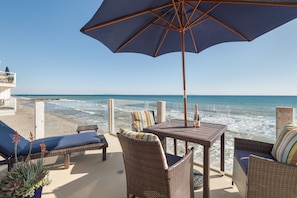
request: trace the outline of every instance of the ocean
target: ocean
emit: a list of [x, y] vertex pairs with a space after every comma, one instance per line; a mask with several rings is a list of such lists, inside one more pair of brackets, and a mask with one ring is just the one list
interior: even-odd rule
[[[198, 103], [200, 117], [202, 122], [218, 123], [227, 125], [228, 128], [225, 134], [225, 155], [226, 163], [225, 168], [227, 172], [232, 172], [233, 154], [233, 143], [235, 137], [260, 140], [273, 143], [275, 139], [276, 128], [275, 124], [276, 118], [276, 106], [283, 106], [297, 108], [297, 96], [200, 96], [188, 95], [187, 102], [188, 119], [193, 119], [194, 105]], [[114, 99], [115, 119], [115, 134], [121, 128], [131, 129], [131, 116], [129, 112], [146, 109], [156, 110], [157, 101], [166, 101], [166, 110], [170, 114], [172, 119], [183, 119], [183, 96], [175, 95], [16, 95], [15, 97], [22, 99], [28, 99], [28, 103], [24, 105], [33, 106], [32, 99], [41, 99], [45, 100], [45, 112], [50, 113], [91, 124], [97, 124], [101, 133], [108, 133], [108, 99]], [[211, 166], [219, 167], [220, 148], [220, 141], [218, 141], [211, 147]], [[203, 162], [203, 151], [201, 146], [189, 144], [195, 147], [195, 160], [199, 162]], [[185, 144], [180, 140], [177, 145], [180, 149], [179, 154], [184, 154], [183, 145]], [[168, 145], [169, 150], [173, 148], [173, 141], [169, 140]], [[294, 121], [296, 122], [297, 117], [295, 114]]]

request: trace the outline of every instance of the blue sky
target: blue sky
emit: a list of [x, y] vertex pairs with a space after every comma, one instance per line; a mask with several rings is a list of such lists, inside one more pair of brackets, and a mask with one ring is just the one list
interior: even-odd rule
[[[181, 53], [171, 53], [154, 58], [145, 55], [133, 53], [113, 53], [101, 43], [83, 34], [79, 30], [93, 15], [101, 4], [102, 0], [54, 0], [48, 1], [32, 0], [24, 1], [11, 0], [0, 2], [0, 70], [4, 70], [7, 65], [11, 72], [17, 72], [17, 87], [12, 89], [12, 94], [178, 94], [183, 95], [181, 57]], [[186, 53], [186, 66], [187, 94], [210, 95], [297, 95], [297, 40], [297, 21], [296, 19], [250, 42], [236, 42], [220, 44], [209, 48], [198, 54]]]

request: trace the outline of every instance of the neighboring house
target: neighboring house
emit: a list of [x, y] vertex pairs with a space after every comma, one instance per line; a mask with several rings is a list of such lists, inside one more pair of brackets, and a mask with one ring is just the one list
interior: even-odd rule
[[17, 87], [16, 86], [16, 73], [10, 72], [6, 72], [0, 71], [0, 116], [7, 115], [14, 115], [16, 111], [16, 98], [12, 97], [11, 96], [11, 88]]

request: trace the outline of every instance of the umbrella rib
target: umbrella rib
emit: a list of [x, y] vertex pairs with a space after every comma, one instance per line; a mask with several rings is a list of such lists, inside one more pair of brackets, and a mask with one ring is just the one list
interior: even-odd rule
[[179, 31], [178, 27], [175, 28], [173, 27], [168, 26], [155, 23], [152, 23], [152, 25], [160, 27], [166, 29], [175, 31]]
[[[192, 42], [195, 52], [196, 53], [198, 53], [198, 50], [195, 39], [192, 29], [190, 27], [189, 31], [191, 36]], [[186, 14], [186, 13], [184, 14], [187, 22], [186, 21], [186, 25], [188, 23], [195, 12], [195, 8], [196, 10], [199, 5], [201, 1], [201, 0], [196, 4], [196, 5], [194, 9], [192, 11], [190, 17], [189, 15], [189, 19]]]
[[[177, 28], [178, 30], [178, 27], [176, 25], [165, 18], [162, 16], [166, 16], [164, 14], [161, 16], [156, 13], [152, 11], [150, 13], [158, 18], [162, 20], [170, 25], [174, 26], [176, 31]], [[158, 25], [162, 27], [166, 27], [168, 26], [164, 26], [160, 24], [156, 24], [154, 25]], [[167, 11], [166, 15], [168, 13]]]
[[[178, 14], [178, 10], [176, 4], [175, 5], [175, 0], [172, 0], [172, 5], [174, 8], [176, 17], [178, 21], [179, 26], [181, 29], [182, 25], [182, 22]], [[177, 2], [180, 3], [180, 1]]]
[[[166, 30], [163, 35], [161, 41], [158, 46], [157, 49], [154, 54], [154, 57], [156, 57], [160, 50], [161, 46], [162, 46], [167, 35], [170, 29], [170, 27], [166, 27], [168, 26], [164, 27]], [[171, 23], [169, 23], [169, 25], [173, 22], [175, 17], [175, 15], [174, 15], [171, 20]], [[168, 12], [172, 10], [171, 8], [169, 11], [168, 9]], [[157, 25], [159, 24], [155, 24], [153, 25]]]
[[192, 11], [188, 19], [187, 18], [187, 23], [186, 21], [185, 26], [187, 26], [192, 18], [194, 14], [196, 9], [197, 9], [201, 2], [201, 0], [199, 0], [196, 4], [194, 8], [193, 10], [192, 8]]
[[193, 8], [193, 11], [197, 10], [199, 12], [203, 14], [201, 15], [195, 19], [192, 23], [191, 23], [185, 28], [192, 28], [192, 27], [197, 25], [201, 23], [203, 17], [208, 16], [208, 13], [215, 9], [219, 4], [220, 6], [220, 3], [217, 3], [215, 4], [210, 8], [206, 11], [204, 12], [200, 10], [192, 5], [188, 3], [187, 4], [188, 6]]
[[190, 31], [190, 33], [192, 40], [195, 51], [195, 53], [198, 53], [199, 52], [197, 47], [194, 35], [192, 31], [192, 29], [188, 30]]
[[[163, 15], [164, 16], [173, 9], [171, 8], [169, 9], [165, 12], [162, 15], [162, 16], [157, 15], [158, 18], [154, 18], [156, 19], [152, 20], [152, 22], [148, 23], [149, 24], [145, 26], [135, 34], [118, 47], [115, 51], [117, 52], [119, 51], [128, 44], [132, 41], [142, 33], [146, 30], [153, 25], [158, 25], [160, 24], [155, 24], [156, 21], [160, 19], [163, 19]], [[173, 23], [170, 23], [168, 20], [169, 24], [171, 24]], [[167, 29], [167, 26], [164, 27]], [[162, 27], [164, 26], [159, 25]], [[175, 30], [177, 29], [172, 29]]]
[[[164, 25], [156, 23], [154, 23], [158, 20], [153, 21], [152, 24], [159, 27], [166, 29], [172, 30], [175, 31], [179, 31], [178, 27], [173, 23], [173, 20], [170, 21], [164, 18], [164, 16], [166, 16], [169, 12], [173, 10], [173, 7], [172, 7], [169, 9], [161, 15], [161, 16], [153, 11], [151, 11], [151, 14], [157, 17], [162, 20], [166, 23], [170, 25], [169, 26]], [[172, 18], [173, 19], [175, 18], [175, 14]], [[170, 27], [171, 24], [173, 26], [175, 27]]]
[[137, 37], [146, 30], [153, 24], [151, 23], [149, 23], [149, 24], [141, 29], [135, 34], [127, 40], [116, 49], [115, 52], [118, 52], [123, 48]]
[[172, 3], [168, 3], [166, 4], [149, 9], [144, 10], [131, 14], [121, 17], [105, 22], [98, 24], [92, 26], [87, 28], [82, 29], [83, 32], [86, 32], [100, 28], [116, 23], [130, 19], [141, 15], [149, 13], [149, 12], [165, 8], [172, 5], [170, 4]]
[[246, 36], [234, 29], [224, 23], [216, 18], [211, 16], [208, 16], [211, 18], [215, 21], [223, 26], [229, 30], [243, 39], [247, 41], [249, 41], [251, 40], [246, 37]]
[[[199, 17], [187, 27], [187, 29], [191, 28], [201, 23], [202, 21], [203, 23], [203, 21], [199, 19], [204, 16], [206, 16], [208, 17], [204, 19], [204, 21], [208, 19], [210, 18], [211, 19], [220, 24], [224, 27], [229, 30], [243, 39], [247, 41], [249, 41], [249, 39], [245, 36], [239, 32], [232, 28], [216, 18], [208, 14], [211, 10], [215, 9], [220, 3], [218, 3], [216, 4], [208, 10], [205, 12], [202, 11], [198, 9], [196, 10], [202, 13], [203, 14]], [[191, 7], [195, 7], [193, 5], [189, 4], [187, 4]]]
[[167, 35], [169, 31], [170, 30], [166, 30], [162, 37], [161, 41], [158, 46], [157, 49], [154, 54], [153, 57], [156, 57], [160, 50], [161, 46], [162, 46]]

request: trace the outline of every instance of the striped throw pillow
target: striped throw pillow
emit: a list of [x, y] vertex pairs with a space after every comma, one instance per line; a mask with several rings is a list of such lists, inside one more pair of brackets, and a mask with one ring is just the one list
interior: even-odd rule
[[134, 130], [138, 132], [144, 131], [143, 130], [143, 128], [145, 128], [149, 126], [151, 126], [155, 124], [155, 121], [153, 113], [150, 111], [136, 111], [138, 112], [134, 112], [130, 113], [132, 114], [133, 127], [133, 131]]
[[297, 165], [297, 125], [289, 124], [284, 127], [282, 131], [278, 137], [274, 145], [271, 153], [272, 155], [277, 161], [289, 164]]
[[131, 131], [124, 129], [120, 129], [120, 133], [126, 136], [134, 139], [138, 139], [148, 141], [159, 141], [158, 135], [157, 137], [155, 134], [149, 133], [139, 132]]

